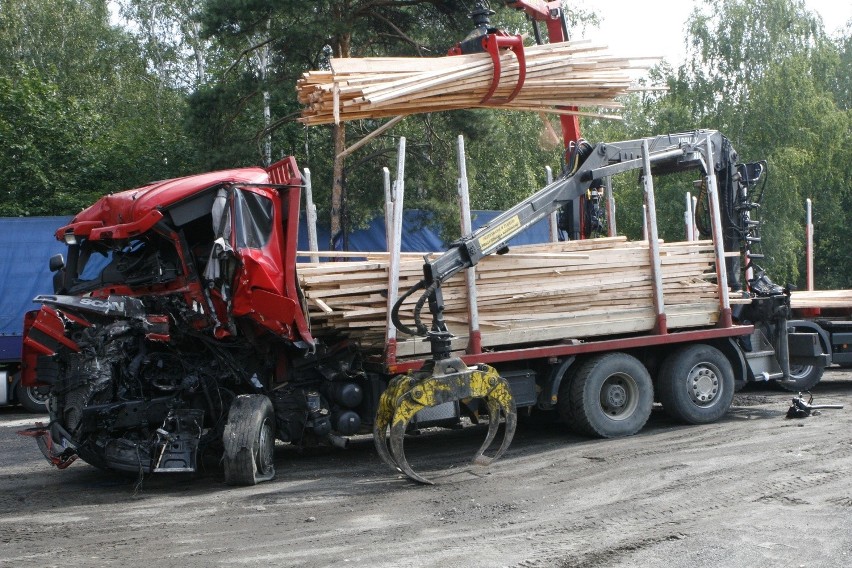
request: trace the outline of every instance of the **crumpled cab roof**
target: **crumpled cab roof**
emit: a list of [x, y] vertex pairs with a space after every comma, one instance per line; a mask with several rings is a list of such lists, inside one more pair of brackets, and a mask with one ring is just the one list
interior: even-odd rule
[[123, 191], [105, 196], [75, 216], [69, 224], [58, 229], [55, 234], [57, 239], [62, 240], [67, 233], [96, 240], [102, 238], [127, 238], [150, 229], [163, 216], [161, 210], [168, 207], [210, 187], [226, 183], [270, 183], [269, 175], [265, 169], [258, 167], [248, 167], [206, 173], [161, 181], [137, 188]]

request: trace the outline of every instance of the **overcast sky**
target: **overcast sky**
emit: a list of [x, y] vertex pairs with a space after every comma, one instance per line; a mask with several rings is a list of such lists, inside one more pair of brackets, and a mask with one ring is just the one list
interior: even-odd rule
[[[602, 21], [598, 31], [587, 30], [586, 37], [594, 33], [594, 39], [609, 46], [615, 55], [633, 55], [664, 56], [674, 67], [682, 62], [685, 36], [685, 22], [695, 4], [695, 0], [665, 1], [608, 0], [595, 4], [592, 9], [600, 15]], [[834, 36], [852, 17], [852, 0], [805, 0], [807, 8], [818, 13], [822, 17], [827, 32]], [[586, 4], [572, 0], [579, 8]]]

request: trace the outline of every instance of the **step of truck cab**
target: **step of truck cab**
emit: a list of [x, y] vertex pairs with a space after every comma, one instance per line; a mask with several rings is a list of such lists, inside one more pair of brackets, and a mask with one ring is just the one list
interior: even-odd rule
[[772, 347], [772, 345], [761, 331], [755, 330], [750, 337], [750, 343], [752, 350], [744, 352], [745, 359], [755, 379], [759, 381], [766, 381], [783, 377], [784, 375], [777, 358], [776, 352]]
[[764, 350], [745, 353], [746, 361], [755, 379], [759, 381], [766, 381], [780, 378], [784, 376], [776, 357], [774, 350]]

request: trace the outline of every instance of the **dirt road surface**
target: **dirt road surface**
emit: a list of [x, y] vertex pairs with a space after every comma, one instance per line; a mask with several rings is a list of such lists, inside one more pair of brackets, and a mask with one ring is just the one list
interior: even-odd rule
[[508, 455], [487, 470], [466, 465], [485, 433], [480, 427], [412, 438], [406, 442], [412, 464], [437, 480], [437, 486], [420, 486], [398, 476], [380, 461], [368, 437], [345, 450], [318, 450], [299, 454], [286, 445], [276, 450], [277, 479], [251, 488], [226, 488], [220, 471], [193, 477], [149, 477], [138, 488], [135, 480], [111, 476], [79, 461], [63, 472], [50, 467], [30, 440], [14, 433], [33, 422], [33, 416], [11, 407], [0, 411], [0, 567], [87, 566], [206, 567], [210, 566], [343, 567], [635, 567], [852, 567], [852, 371], [830, 370], [814, 391], [815, 403], [840, 403], [847, 407], [800, 420], [784, 419], [792, 395], [769, 387], [747, 389], [737, 395], [731, 412], [719, 423], [706, 426], [676, 425], [657, 409], [640, 435], [619, 440], [590, 440], [569, 434], [560, 426], [521, 425]]

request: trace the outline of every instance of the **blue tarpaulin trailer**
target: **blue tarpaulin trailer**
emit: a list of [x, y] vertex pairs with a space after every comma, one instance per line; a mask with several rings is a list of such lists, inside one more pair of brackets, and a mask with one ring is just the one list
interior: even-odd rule
[[[64, 251], [65, 245], [54, 238], [55, 229], [69, 222], [70, 217], [19, 217], [15, 218], [0, 218], [0, 405], [8, 405], [27, 395], [17, 388], [17, 371], [19, 367], [21, 354], [23, 321], [26, 312], [38, 308], [31, 300], [39, 294], [53, 293], [52, 275], [49, 269], [49, 257]], [[39, 406], [39, 401], [33, 400], [34, 405]]]
[[57, 241], [54, 236], [56, 229], [70, 221], [70, 217], [29, 217], [25, 218], [0, 218], [0, 364], [20, 360], [23, 319], [25, 313], [36, 308], [32, 300], [36, 295], [53, 293], [52, 276], [48, 267], [50, 256], [64, 252], [65, 244]]

